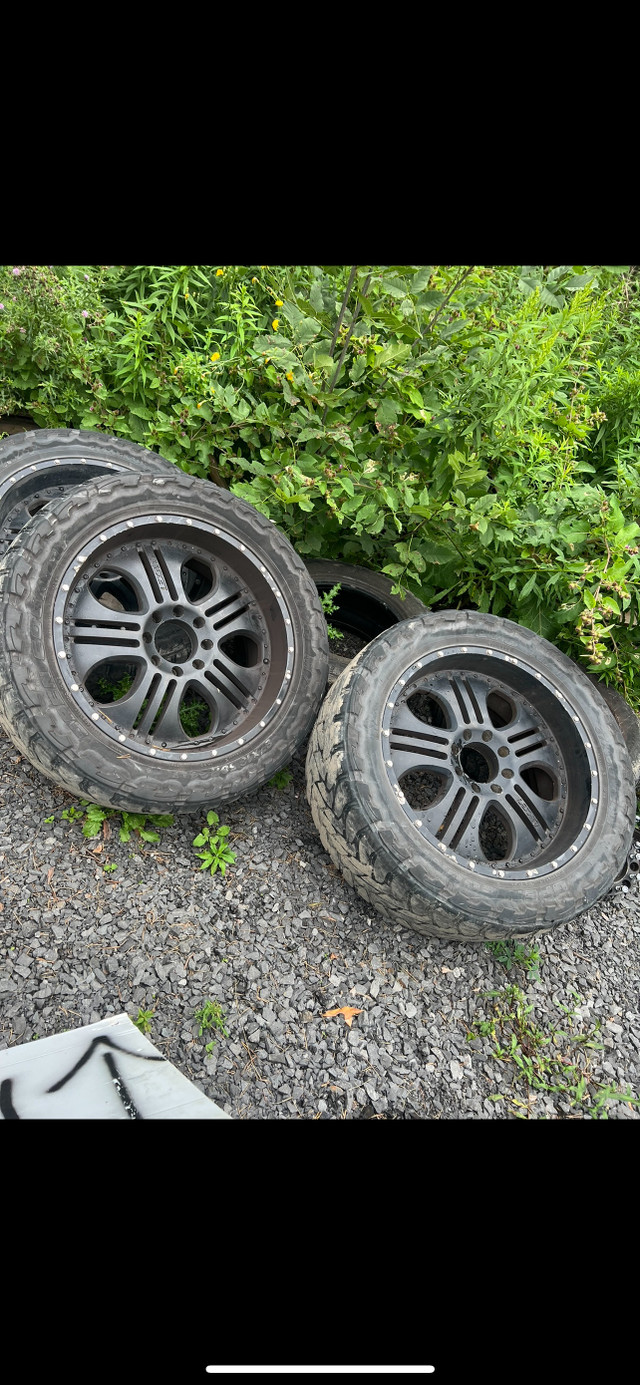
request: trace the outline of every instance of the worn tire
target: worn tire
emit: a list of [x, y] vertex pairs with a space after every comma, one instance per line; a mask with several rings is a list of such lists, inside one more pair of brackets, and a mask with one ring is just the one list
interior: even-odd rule
[[587, 673], [585, 675], [592, 683], [612, 713], [624, 738], [633, 772], [637, 794], [640, 794], [640, 720], [633, 709], [623, 696], [614, 689], [604, 683], [595, 674]]
[[[308, 734], [326, 686], [327, 652], [326, 624], [314, 584], [285, 537], [250, 505], [222, 489], [175, 471], [171, 476], [145, 477], [131, 473], [97, 478], [47, 506], [25, 525], [0, 564], [2, 639], [0, 643], [0, 721], [16, 745], [35, 766], [71, 793], [120, 810], [154, 812], [195, 810], [225, 802], [258, 787], [287, 762]], [[162, 661], [152, 636], [144, 622], [159, 619], [152, 604], [110, 606], [103, 620], [75, 618], [92, 592], [110, 555], [141, 552], [140, 545], [173, 543], [193, 554], [207, 536], [213, 568], [227, 573], [228, 552], [237, 553], [237, 570], [250, 573], [239, 593], [249, 601], [238, 613], [256, 608], [254, 620], [264, 632], [264, 643], [255, 662], [255, 682], [237, 719], [245, 718], [242, 740], [235, 729], [217, 736], [218, 720], [201, 740], [176, 744], [159, 740], [163, 731], [138, 733], [134, 719], [124, 733], [126, 695], [105, 707], [94, 702], [74, 670], [80, 646], [133, 643], [146, 679]], [[175, 625], [178, 615], [201, 627], [211, 625], [212, 640], [197, 642], [209, 629], [191, 630], [191, 654], [166, 653], [169, 663], [182, 661], [189, 676], [196, 651], [200, 670], [215, 657], [219, 607], [184, 612], [180, 606], [185, 588], [177, 588], [178, 605], [164, 626]], [[143, 693], [141, 678], [130, 689], [142, 701], [145, 719], [157, 692]], [[233, 690], [225, 705], [231, 719], [243, 700]], [[115, 610], [138, 611], [125, 627], [112, 615]], [[173, 693], [158, 705], [163, 718]], [[177, 599], [165, 581], [168, 606]], [[236, 595], [219, 603], [226, 608]]]
[[[510, 621], [471, 612], [448, 611], [405, 622], [376, 639], [356, 656], [328, 693], [310, 739], [306, 770], [307, 797], [324, 846], [351, 886], [387, 919], [429, 936], [472, 940], [526, 937], [578, 916], [605, 895], [622, 869], [631, 844], [636, 807], [632, 772], [621, 731], [588, 680], [567, 657], [546, 641]], [[425, 810], [411, 810], [393, 786], [387, 767], [394, 741], [384, 739], [384, 720], [393, 726], [390, 695], [405, 676], [411, 692], [414, 677], [426, 679], [447, 668], [435, 658], [447, 658], [452, 669], [461, 658], [464, 667], [482, 669], [484, 657], [492, 654], [506, 679], [520, 680], [522, 706], [539, 705], [547, 719], [556, 716], [564, 742], [572, 796], [558, 811], [557, 836], [540, 852], [540, 868], [503, 870], [484, 859], [472, 868], [439, 840], [440, 849], [423, 834]], [[437, 741], [438, 735], [422, 732], [414, 746]], [[497, 730], [492, 744], [502, 744], [507, 734]], [[550, 861], [555, 849], [563, 861], [556, 869]], [[508, 761], [496, 758], [496, 775]], [[414, 670], [424, 659], [427, 675]], [[530, 732], [517, 733], [517, 743]], [[407, 698], [400, 692], [397, 707]]]
[[[338, 627], [369, 641], [399, 622], [424, 614], [428, 608], [410, 592], [404, 598], [392, 592], [393, 582], [384, 575], [356, 565], [330, 560], [314, 560], [307, 562], [307, 568], [316, 585], [320, 595], [329, 592], [338, 582], [342, 588], [337, 597], [337, 610], [331, 621]], [[330, 650], [328, 682], [332, 683], [349, 663], [349, 659]]]
[[124, 471], [131, 471], [146, 475], [175, 473], [175, 465], [138, 444], [90, 430], [35, 428], [27, 432], [22, 431], [0, 442], [0, 558], [29, 518], [47, 503], [58, 498], [68, 490], [98, 475]]

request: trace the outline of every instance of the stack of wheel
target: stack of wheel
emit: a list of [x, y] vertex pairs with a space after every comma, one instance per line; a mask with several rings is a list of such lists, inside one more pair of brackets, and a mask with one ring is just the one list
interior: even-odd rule
[[[465, 939], [524, 937], [576, 917], [604, 896], [624, 870], [633, 834], [640, 749], [638, 721], [623, 699], [601, 687], [551, 644], [510, 621], [470, 611], [430, 612], [414, 597], [395, 596], [386, 578], [351, 565], [322, 562], [305, 565], [273, 523], [226, 490], [186, 475], [144, 447], [92, 432], [40, 429], [0, 442], [0, 586], [3, 624], [0, 645], [0, 721], [18, 748], [37, 768], [71, 793], [115, 809], [152, 813], [213, 808], [262, 786], [309, 738], [306, 794], [322, 843], [351, 886], [387, 919], [431, 936]], [[320, 595], [339, 584], [335, 622], [365, 645], [354, 659], [330, 659]]]

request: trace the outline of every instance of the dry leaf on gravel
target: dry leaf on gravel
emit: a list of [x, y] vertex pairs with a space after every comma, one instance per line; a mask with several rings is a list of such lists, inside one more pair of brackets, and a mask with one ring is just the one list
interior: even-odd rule
[[323, 1013], [322, 1017], [327, 1018], [332, 1018], [342, 1014], [349, 1028], [351, 1028], [354, 1016], [363, 1012], [362, 1010], [352, 1007], [346, 1006], [340, 1008], [328, 1011]]

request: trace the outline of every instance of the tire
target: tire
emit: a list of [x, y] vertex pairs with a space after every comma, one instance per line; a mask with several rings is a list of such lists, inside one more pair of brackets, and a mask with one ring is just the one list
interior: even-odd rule
[[619, 727], [625, 741], [634, 776], [636, 793], [640, 795], [640, 720], [633, 709], [623, 696], [611, 687], [605, 684], [594, 674], [584, 672], [585, 676], [589, 679], [611, 711]]
[[329, 691], [308, 745], [306, 784], [312, 815], [326, 850], [358, 893], [390, 920], [429, 936], [472, 940], [526, 937], [576, 917], [607, 893], [624, 865], [632, 840], [636, 806], [632, 771], [621, 731], [587, 677], [550, 643], [508, 620], [468, 611], [432, 613], [402, 624], [375, 639], [351, 663]]
[[71, 488], [98, 475], [124, 471], [133, 471], [143, 474], [173, 474], [176, 466], [137, 444], [90, 430], [64, 429], [34, 429], [18, 433], [0, 442], [0, 557], [4, 554], [25, 523], [48, 502], [59, 497]]
[[[404, 620], [424, 614], [428, 608], [410, 592], [403, 598], [391, 592], [393, 584], [385, 575], [351, 564], [328, 560], [315, 560], [307, 563], [307, 568], [315, 583], [320, 596], [327, 593], [338, 583], [341, 588], [336, 599], [336, 613], [329, 618], [335, 626], [368, 642], [387, 629]], [[332, 684], [351, 660], [331, 651], [329, 657], [329, 669], [328, 682]]]
[[98, 477], [48, 505], [25, 526], [0, 563], [0, 588], [4, 637], [0, 642], [0, 721], [19, 749], [39, 769], [71, 793], [126, 811], [190, 811], [223, 803], [260, 786], [284, 765], [307, 736], [326, 686], [327, 630], [314, 584], [284, 536], [248, 504], [220, 488], [176, 472], [169, 477], [122, 472], [116, 477]]

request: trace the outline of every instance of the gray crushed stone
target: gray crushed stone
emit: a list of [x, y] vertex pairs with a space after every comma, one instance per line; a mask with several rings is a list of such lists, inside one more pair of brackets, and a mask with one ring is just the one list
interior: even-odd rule
[[[287, 788], [264, 787], [223, 810], [238, 859], [224, 879], [201, 872], [191, 842], [203, 824], [201, 816], [182, 817], [153, 844], [119, 841], [116, 827], [99, 840], [89, 840], [60, 814], [75, 801], [44, 778], [0, 735], [0, 1047], [16, 1045], [125, 1011], [154, 1010], [150, 1039], [196, 1086], [232, 1116], [243, 1119], [515, 1119], [524, 1112], [512, 1103], [523, 1092], [513, 1085], [514, 1066], [492, 1057], [495, 1045], [468, 1026], [488, 1014], [485, 992], [518, 981], [528, 998], [537, 1024], [546, 1033], [563, 1017], [557, 1004], [576, 1005], [585, 1030], [600, 1019], [602, 1050], [593, 1051], [591, 1072], [599, 1080], [640, 1097], [640, 1017], [637, 998], [640, 955], [640, 893], [635, 875], [582, 917], [534, 940], [540, 954], [540, 979], [532, 982], [521, 970], [506, 971], [486, 946], [428, 940], [373, 915], [337, 872], [319, 841], [304, 795], [304, 751], [292, 762], [293, 780]], [[571, 1106], [562, 1094], [538, 1093], [527, 1108], [530, 1118], [590, 1118], [587, 1105]], [[194, 1012], [208, 999], [220, 1002], [228, 1031], [207, 1055], [211, 1031], [199, 1036]], [[606, 1107], [610, 1118], [639, 1119], [638, 1108], [616, 1099]], [[345, 1006], [360, 1010], [349, 1029], [342, 1017], [323, 1019], [323, 1012]], [[116, 863], [117, 871], [104, 873], [104, 863]]]

